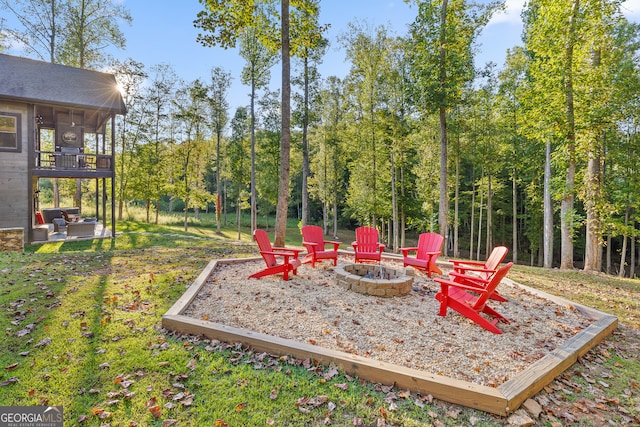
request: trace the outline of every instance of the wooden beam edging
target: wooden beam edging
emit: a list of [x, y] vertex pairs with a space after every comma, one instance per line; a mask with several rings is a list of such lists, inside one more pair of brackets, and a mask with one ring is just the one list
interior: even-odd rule
[[240, 342], [256, 350], [301, 358], [311, 358], [325, 365], [333, 363], [348, 373], [372, 382], [390, 385], [430, 395], [438, 399], [503, 416], [508, 415], [519, 407], [524, 401], [538, 392], [616, 329], [618, 322], [617, 317], [526, 286], [505, 278], [508, 283], [559, 304], [574, 307], [584, 316], [596, 320], [591, 325], [508, 381], [494, 388], [351, 354], [296, 341], [189, 317], [182, 314], [198, 293], [218, 264], [228, 264], [259, 260], [259, 257], [216, 260], [211, 260], [201, 273], [187, 290], [162, 317], [162, 327], [184, 334], [198, 335], [231, 343]]
[[325, 365], [334, 364], [347, 373], [372, 382], [393, 385], [401, 389], [407, 389], [431, 395], [442, 400], [493, 413], [505, 415], [507, 401], [497, 389], [409, 368], [313, 345], [212, 322], [196, 319], [181, 315], [165, 315], [162, 320], [164, 328], [187, 334], [196, 335], [231, 343], [240, 342], [250, 347], [256, 351], [274, 354], [284, 354], [303, 359], [311, 358]]
[[616, 316], [604, 315], [584, 330], [572, 337], [563, 344], [524, 370], [508, 381], [500, 385], [498, 389], [508, 401], [507, 413], [516, 409], [526, 400], [537, 393], [557, 376], [573, 365], [577, 360], [610, 334], [617, 328], [618, 320]]

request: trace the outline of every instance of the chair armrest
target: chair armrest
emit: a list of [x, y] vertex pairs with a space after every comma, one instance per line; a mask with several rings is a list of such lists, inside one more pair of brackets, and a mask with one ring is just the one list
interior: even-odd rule
[[470, 286], [475, 286], [481, 288], [485, 288], [489, 283], [489, 281], [477, 276], [469, 276], [465, 274], [457, 273], [454, 271], [449, 271], [449, 278], [452, 278], [454, 282], [459, 283], [464, 283]]
[[480, 294], [482, 294], [487, 292], [485, 288], [479, 288], [476, 286], [471, 285], [467, 285], [463, 283], [455, 282], [447, 279], [437, 278], [432, 279], [440, 284], [443, 292], [446, 293], [448, 292], [448, 287], [455, 287], [460, 289], [465, 290], [471, 291]]
[[449, 271], [449, 276], [454, 278], [455, 282], [455, 278], [459, 278], [463, 280], [475, 283], [482, 286], [486, 286], [489, 282], [490, 280], [485, 279], [479, 276], [473, 275], [473, 276], [462, 273], [451, 271], [450, 273]]
[[405, 257], [409, 255], [407, 254], [412, 251], [417, 251], [418, 248], [416, 247], [407, 247], [403, 248], [400, 248], [400, 249]]
[[262, 251], [261, 254], [268, 254], [274, 256], [279, 256], [284, 257], [284, 262], [287, 263], [289, 259], [293, 257], [297, 259], [297, 254], [294, 254], [290, 252], [284, 252], [266, 251]]
[[463, 265], [476, 266], [484, 266], [485, 262], [476, 261], [456, 260], [449, 260], [449, 262], [453, 263], [455, 268], [456, 267], [461, 266]]
[[334, 246], [334, 249], [332, 250], [338, 250], [339, 246], [341, 243], [342, 242], [330, 241], [324, 241], [324, 245], [330, 244]]
[[488, 273], [492, 274], [496, 272], [498, 270], [493, 270], [480, 267], [474, 267], [470, 266], [468, 267], [461, 265], [457, 266], [454, 266], [454, 270], [462, 273], [467, 272], [471, 272]]
[[291, 248], [283, 247], [273, 247], [271, 248], [275, 251], [286, 252], [290, 252], [294, 254], [297, 257], [299, 253], [303, 251], [302, 249]]
[[314, 253], [317, 248], [318, 244], [319, 243], [312, 242], [308, 242], [304, 241], [302, 242], [303, 246], [307, 247], [307, 250], [311, 249]]
[[384, 244], [378, 243], [378, 248], [380, 252], [383, 252], [386, 247], [386, 245]]

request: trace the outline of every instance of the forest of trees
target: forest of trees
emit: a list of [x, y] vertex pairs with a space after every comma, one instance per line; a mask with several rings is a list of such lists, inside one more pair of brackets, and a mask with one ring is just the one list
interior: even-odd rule
[[[640, 27], [624, 18], [619, 0], [530, 0], [525, 4], [522, 40], [507, 52], [505, 63], [473, 67], [477, 36], [503, 2], [479, 4], [464, 0], [413, 0], [416, 16], [406, 35], [396, 36], [391, 28], [354, 21], [336, 42], [343, 46], [351, 71], [343, 78], [319, 75], [318, 68], [328, 44], [318, 19], [321, 0], [291, 1], [291, 119], [288, 215], [305, 223], [323, 224], [326, 234], [335, 234], [338, 227], [375, 226], [380, 230], [390, 252], [411, 244], [417, 233], [434, 229], [445, 236], [444, 255], [482, 258], [497, 244], [507, 245], [514, 262], [550, 267], [577, 268], [635, 277], [640, 193], [640, 141], [637, 130], [640, 112]], [[145, 204], [150, 222], [156, 221], [159, 209], [183, 210], [186, 216], [216, 209], [218, 221], [240, 218], [242, 212], [251, 213], [251, 228], [273, 226], [278, 203], [282, 163], [283, 97], [270, 89], [271, 73], [280, 61], [277, 21], [264, 21], [280, 2], [255, 0], [254, 16], [222, 25], [222, 9], [245, 2], [202, 1], [204, 12], [194, 19], [203, 44], [236, 47], [246, 64], [239, 77], [214, 64], [209, 78], [186, 83], [166, 64], [147, 66], [130, 59], [112, 67], [124, 91], [128, 112], [117, 127], [117, 194], [120, 216], [129, 203]], [[226, 96], [233, 78], [252, 88], [246, 105], [230, 112]], [[234, 43], [206, 38], [217, 31]]]

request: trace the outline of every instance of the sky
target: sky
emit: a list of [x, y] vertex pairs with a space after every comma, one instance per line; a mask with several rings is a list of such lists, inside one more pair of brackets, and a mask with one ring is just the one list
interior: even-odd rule
[[[110, 50], [113, 56], [121, 60], [131, 58], [149, 67], [160, 64], [170, 64], [183, 81], [190, 82], [199, 78], [208, 83], [212, 68], [219, 67], [230, 73], [233, 79], [228, 98], [231, 110], [249, 103], [249, 88], [240, 83], [240, 73], [245, 64], [236, 49], [225, 50], [220, 48], [203, 47], [196, 40], [199, 29], [194, 28], [193, 23], [197, 13], [204, 8], [198, 0], [156, 0], [152, 2], [141, 0], [118, 0], [132, 13], [132, 25], [122, 24], [121, 28], [126, 38], [126, 50]], [[406, 36], [408, 26], [414, 19], [417, 13], [417, 7], [402, 0], [321, 0], [320, 24], [331, 24], [326, 36], [331, 42], [319, 70], [323, 78], [332, 75], [342, 78], [348, 73], [349, 67], [338, 39], [340, 35], [345, 33], [350, 22], [357, 22], [370, 29], [383, 24], [392, 35]], [[520, 14], [525, 0], [506, 0], [506, 10], [495, 15], [483, 31], [478, 41], [478, 53], [475, 66], [481, 67], [490, 60], [502, 68], [507, 49], [521, 44], [522, 24]], [[627, 17], [634, 21], [640, 21], [640, 0], [628, 0], [622, 5]], [[280, 64], [271, 70], [272, 88], [278, 88], [280, 81]], [[21, 55], [20, 51], [8, 50], [8, 54]]]

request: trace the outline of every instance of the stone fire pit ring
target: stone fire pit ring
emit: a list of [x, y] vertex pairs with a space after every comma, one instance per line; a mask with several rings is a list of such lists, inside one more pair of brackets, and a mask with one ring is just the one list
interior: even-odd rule
[[[363, 294], [381, 297], [395, 297], [408, 295], [412, 290], [414, 269], [410, 268], [399, 270], [375, 264], [343, 264], [335, 267], [336, 280], [337, 284], [349, 290]], [[379, 276], [382, 270], [382, 277]]]

